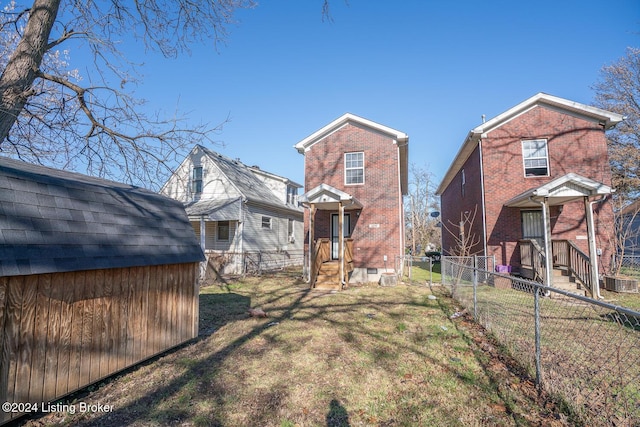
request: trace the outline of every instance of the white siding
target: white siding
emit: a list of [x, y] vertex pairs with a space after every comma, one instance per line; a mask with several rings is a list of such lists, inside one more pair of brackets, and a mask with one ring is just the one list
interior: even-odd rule
[[[214, 221], [205, 221], [205, 250], [211, 250], [227, 252], [235, 252], [236, 250], [238, 236], [236, 236], [236, 232], [238, 224], [237, 221], [229, 221], [229, 240], [227, 241], [219, 240], [217, 234], [217, 227], [218, 223]], [[200, 223], [192, 220], [191, 224], [194, 229], [198, 242], [200, 239]]]
[[[302, 213], [298, 216], [278, 212], [255, 206], [247, 206], [245, 217], [243, 247], [244, 251], [301, 251], [303, 239], [303, 220]], [[289, 242], [288, 228], [289, 218], [294, 219], [294, 223], [295, 243]], [[271, 229], [266, 229], [262, 227], [262, 216], [267, 216], [271, 218]]]
[[[220, 171], [218, 167], [202, 152], [197, 150], [184, 160], [160, 192], [165, 195], [184, 203], [192, 202], [196, 198], [203, 199], [221, 199], [236, 198], [241, 195], [238, 191]], [[191, 190], [191, 179], [194, 166], [201, 166], [203, 169], [203, 189], [200, 195], [193, 194]]]

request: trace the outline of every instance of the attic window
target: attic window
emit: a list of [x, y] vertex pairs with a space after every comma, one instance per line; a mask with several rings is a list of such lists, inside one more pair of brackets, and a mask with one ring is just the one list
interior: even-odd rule
[[354, 152], [352, 153], [345, 153], [345, 184], [364, 184], [364, 152]]
[[548, 160], [547, 141], [546, 139], [538, 139], [534, 140], [526, 140], [522, 141], [523, 158], [525, 175], [526, 177], [549, 176]]
[[265, 229], [271, 229], [272, 227], [271, 221], [271, 217], [267, 216], [262, 216], [262, 228]]
[[201, 166], [198, 166], [193, 168], [192, 179], [192, 191], [194, 194], [198, 194], [202, 193], [203, 184], [202, 180], [203, 174], [203, 170]]

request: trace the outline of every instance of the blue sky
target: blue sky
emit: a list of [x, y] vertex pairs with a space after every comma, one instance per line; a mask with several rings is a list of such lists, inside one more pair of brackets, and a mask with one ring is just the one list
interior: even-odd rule
[[488, 120], [540, 91], [586, 104], [592, 103], [594, 96], [591, 86], [597, 81], [601, 68], [624, 56], [627, 46], [640, 47], [640, 2], [636, 0], [445, 1], [415, 0], [397, 1], [331, 0], [332, 21], [322, 20], [321, 0], [263, 0], [255, 9], [239, 11], [237, 26], [232, 27], [226, 44], [214, 49], [211, 45], [195, 46], [191, 54], [175, 60], [149, 58], [143, 71], [144, 83], [137, 92], [148, 101], [149, 108], [173, 110], [177, 106], [195, 122], [221, 123], [228, 115], [230, 119], [210, 149], [304, 184], [304, 159], [292, 146], [347, 111], [409, 134], [410, 163], [433, 172], [438, 184], [470, 129], [481, 123], [483, 113]]

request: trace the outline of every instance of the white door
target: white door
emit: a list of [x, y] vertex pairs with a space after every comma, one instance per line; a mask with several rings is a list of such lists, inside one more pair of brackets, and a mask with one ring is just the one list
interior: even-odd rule
[[[333, 260], [339, 259], [339, 214], [331, 214], [331, 256]], [[344, 214], [343, 230], [344, 238], [350, 237], [350, 214]]]

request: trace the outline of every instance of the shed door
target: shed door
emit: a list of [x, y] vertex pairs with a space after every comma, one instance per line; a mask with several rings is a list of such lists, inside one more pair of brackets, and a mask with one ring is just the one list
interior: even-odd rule
[[[331, 256], [333, 260], [339, 259], [339, 214], [331, 214]], [[343, 228], [343, 232], [344, 238], [350, 237], [350, 214], [346, 213], [348, 214], [344, 214]]]
[[535, 210], [531, 211], [521, 211], [522, 225], [522, 233], [523, 239], [535, 239], [541, 247], [544, 247], [544, 225], [541, 210]]

